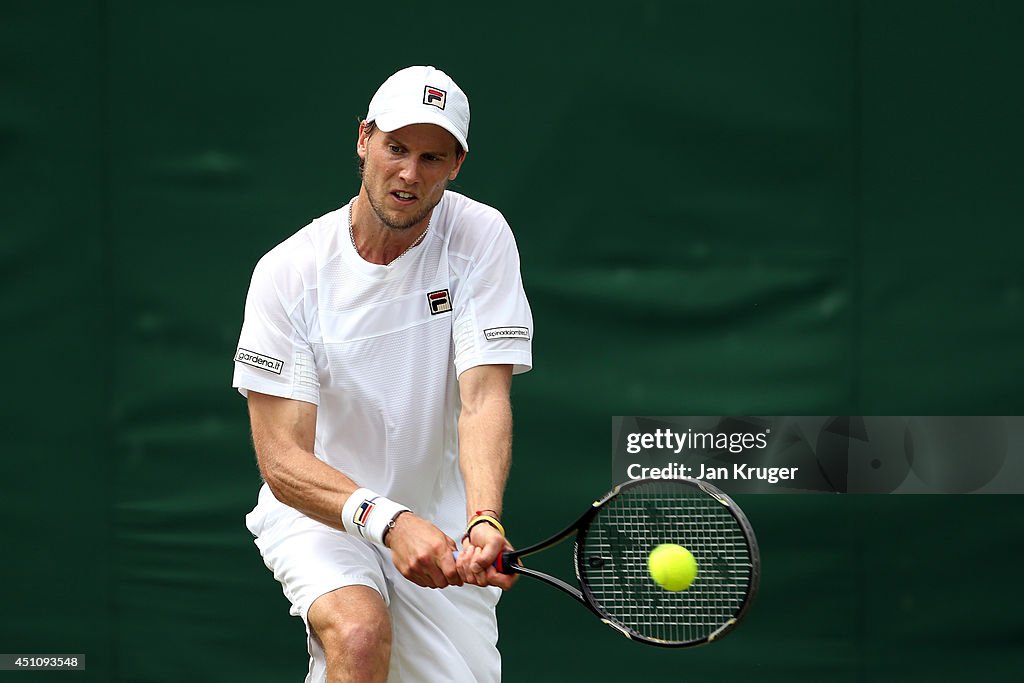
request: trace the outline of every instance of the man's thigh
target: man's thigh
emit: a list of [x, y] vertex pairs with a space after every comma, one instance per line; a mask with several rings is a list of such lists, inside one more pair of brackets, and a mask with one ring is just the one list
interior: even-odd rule
[[[266, 564], [274, 574], [292, 605], [291, 614], [302, 618], [307, 627], [311, 662], [309, 682], [323, 681], [325, 654], [310, 622], [309, 610], [323, 597], [345, 587], [360, 586], [375, 591], [389, 612], [393, 635], [389, 681], [418, 682], [454, 681], [491, 682], [500, 679], [500, 656], [496, 648], [497, 628], [494, 613], [498, 590], [468, 586], [439, 590], [422, 588], [401, 577], [392, 564], [388, 550], [378, 551], [359, 539], [321, 524], [289, 508], [268, 517], [256, 541]], [[324, 607], [334, 603], [329, 597]]]
[[389, 570], [390, 611], [394, 636], [391, 659], [392, 681], [419, 683], [453, 682], [458, 683], [497, 683], [500, 679], [501, 663], [496, 644], [498, 636], [495, 609], [499, 591], [475, 586], [450, 587], [443, 589], [425, 589], [398, 577]]
[[323, 637], [327, 631], [341, 626], [355, 624], [362, 625], [368, 631], [374, 629], [382, 631], [381, 635], [390, 641], [390, 617], [387, 606], [382, 597], [376, 590], [362, 585], [354, 585], [337, 589], [321, 595], [313, 601], [307, 612], [307, 621], [319, 637]]
[[307, 619], [311, 639], [317, 640], [324, 659], [324, 664], [332, 680], [384, 682], [387, 677], [392, 643], [391, 623], [387, 607], [378, 591], [365, 586], [357, 585], [336, 589], [317, 598], [308, 610]]
[[[325, 679], [327, 655], [309, 617], [314, 604], [319, 604], [321, 631], [331, 621], [323, 617], [329, 614], [328, 607], [335, 608], [337, 599], [352, 594], [352, 611], [357, 614], [369, 609], [372, 615], [384, 615], [383, 626], [379, 619], [362, 622], [348, 622], [368, 625], [370, 633], [375, 627], [387, 629], [380, 632], [390, 636], [390, 624], [387, 619], [388, 592], [379, 554], [365, 542], [315, 521], [290, 508], [280, 507], [262, 518], [256, 527], [260, 533], [255, 542], [267, 567], [273, 572], [291, 606], [290, 613], [302, 619], [306, 627], [310, 666], [307, 683], [319, 683]], [[346, 593], [332, 595], [340, 590]]]
[[255, 540], [265, 563], [281, 584], [284, 594], [292, 604], [291, 614], [305, 619], [312, 602], [324, 594], [342, 587], [360, 585], [375, 589], [387, 603], [389, 598], [379, 555], [364, 542], [295, 512], [278, 520]]

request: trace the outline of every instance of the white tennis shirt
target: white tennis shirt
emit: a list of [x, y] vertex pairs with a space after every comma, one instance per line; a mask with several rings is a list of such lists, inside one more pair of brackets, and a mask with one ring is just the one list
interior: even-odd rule
[[[435, 209], [423, 243], [387, 266], [365, 262], [353, 248], [349, 233], [349, 205], [315, 220], [262, 257], [253, 272], [235, 361], [233, 385], [244, 395], [250, 390], [318, 405], [315, 455], [362, 485], [403, 504], [452, 535], [465, 525], [465, 491], [458, 465], [457, 424], [460, 406], [457, 377], [467, 369], [484, 364], [511, 364], [516, 374], [531, 368], [532, 314], [522, 286], [519, 257], [512, 231], [499, 211], [449, 190]], [[277, 503], [270, 495], [260, 499]]]

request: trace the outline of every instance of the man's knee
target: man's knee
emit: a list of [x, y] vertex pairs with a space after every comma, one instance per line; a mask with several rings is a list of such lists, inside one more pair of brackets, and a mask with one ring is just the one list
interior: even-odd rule
[[337, 590], [320, 597], [314, 602], [309, 611], [309, 623], [321, 643], [329, 661], [339, 658], [352, 664], [366, 666], [373, 662], [388, 662], [392, 638], [392, 632], [389, 614], [383, 600], [376, 591], [362, 586], [356, 586]]
[[351, 619], [332, 619], [319, 627], [314, 628], [329, 658], [333, 654], [341, 654], [349, 658], [359, 659], [370, 658], [375, 659], [389, 654], [391, 645], [391, 627], [389, 621], [377, 619], [359, 618]]

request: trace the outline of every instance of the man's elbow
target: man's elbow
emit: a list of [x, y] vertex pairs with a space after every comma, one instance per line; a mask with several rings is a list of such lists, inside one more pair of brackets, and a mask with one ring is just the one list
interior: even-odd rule
[[279, 501], [284, 502], [285, 498], [285, 480], [282, 474], [282, 467], [265, 453], [261, 453], [257, 448], [257, 463], [260, 474], [263, 480], [267, 485], [271, 492]]

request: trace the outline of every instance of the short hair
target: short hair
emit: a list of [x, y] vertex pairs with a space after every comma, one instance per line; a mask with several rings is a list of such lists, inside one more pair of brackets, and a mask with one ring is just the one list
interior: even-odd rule
[[[374, 121], [362, 121], [364, 134], [368, 140], [377, 129], [377, 127]], [[465, 151], [460, 142], [456, 139], [456, 158], [457, 160], [461, 158], [465, 155]], [[365, 165], [365, 159], [360, 157], [358, 161], [358, 167], [360, 178], [363, 176]]]

